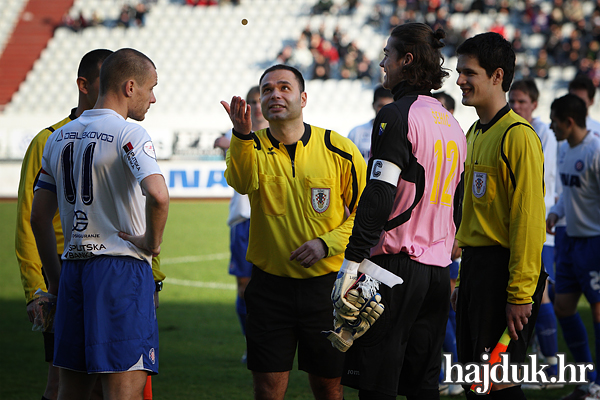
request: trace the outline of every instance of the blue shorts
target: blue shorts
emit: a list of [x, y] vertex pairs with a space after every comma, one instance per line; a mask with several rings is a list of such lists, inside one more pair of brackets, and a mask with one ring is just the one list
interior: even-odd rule
[[600, 302], [600, 236], [586, 238], [570, 237], [566, 234], [561, 244], [556, 266], [556, 280], [555, 289], [556, 293], [576, 293], [583, 292], [590, 304]]
[[155, 285], [150, 265], [143, 261], [128, 257], [101, 256], [79, 261], [63, 261], [61, 273], [55, 320], [55, 341], [54, 366], [90, 373], [118, 372], [144, 370], [154, 374], [158, 373], [158, 329], [154, 301]]
[[448, 267], [451, 281], [452, 279], [456, 279], [458, 278], [459, 268], [459, 262], [455, 261], [452, 261], [452, 262]]
[[548, 275], [548, 279], [551, 283], [555, 283], [555, 269], [554, 265], [555, 259], [555, 250], [554, 246], [544, 245], [542, 251], [542, 262], [545, 269]]
[[252, 264], [246, 260], [246, 255], [248, 247], [250, 220], [249, 219], [235, 225], [230, 230], [230, 246], [231, 258], [229, 268], [229, 274], [239, 277], [250, 277], [252, 273]]

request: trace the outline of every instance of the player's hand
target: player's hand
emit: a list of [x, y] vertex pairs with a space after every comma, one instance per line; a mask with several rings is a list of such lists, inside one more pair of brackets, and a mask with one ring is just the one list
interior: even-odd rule
[[246, 135], [250, 134], [252, 125], [251, 118], [251, 110], [250, 105], [246, 104], [245, 100], [238, 96], [234, 96], [232, 99], [230, 104], [224, 101], [220, 102], [229, 116], [231, 121], [232, 121], [234, 130], [242, 135]]
[[128, 234], [124, 232], [118, 232], [118, 236], [122, 239], [130, 242], [139, 248], [147, 251], [151, 253], [153, 258], [159, 255], [161, 250], [160, 245], [156, 248], [152, 248], [148, 243], [145, 235], [133, 236]]
[[531, 317], [532, 311], [532, 304], [528, 304], [518, 305], [507, 303], [506, 310], [506, 314], [507, 324], [509, 332], [510, 337], [514, 340], [518, 340], [517, 332], [522, 331], [524, 327], [528, 322], [528, 318]]
[[451, 253], [451, 258], [453, 261], [461, 257], [462, 253], [462, 248], [458, 246], [458, 242], [455, 240], [453, 244], [452, 250]]
[[550, 213], [547, 218], [546, 223], [546, 232], [553, 235], [555, 234], [554, 229], [555, 225], [558, 220], [558, 215], [553, 213]]
[[33, 323], [36, 317], [40, 315], [41, 315], [42, 310], [40, 305], [39, 298], [37, 298], [28, 303], [26, 308], [27, 310], [28, 317], [30, 322]]
[[344, 259], [343, 263], [337, 276], [332, 292], [331, 297], [336, 313], [342, 318], [354, 321], [359, 314], [360, 308], [348, 301], [347, 295], [349, 291], [355, 284], [358, 279], [359, 275], [358, 269], [359, 263]]
[[456, 312], [456, 308], [458, 296], [459, 288], [455, 288], [452, 293], [450, 299], [451, 305], [454, 311]]
[[327, 254], [324, 242], [320, 239], [317, 238], [306, 242], [298, 248], [292, 252], [289, 258], [290, 261], [297, 260], [303, 267], [308, 268], [310, 267], [320, 260], [324, 258]]

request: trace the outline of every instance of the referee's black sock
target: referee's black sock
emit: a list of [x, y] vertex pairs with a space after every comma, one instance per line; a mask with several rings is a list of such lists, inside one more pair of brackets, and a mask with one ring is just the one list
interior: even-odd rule
[[520, 386], [513, 386], [508, 388], [496, 391], [491, 391], [491, 398], [494, 400], [527, 400]]
[[358, 394], [359, 400], [394, 400], [398, 397], [396, 396], [391, 396], [381, 393], [382, 392], [371, 391], [360, 389]]
[[439, 389], [435, 388], [437, 389], [421, 389], [417, 395], [410, 395], [406, 396], [407, 400], [439, 400], [440, 398]]
[[464, 385], [463, 387], [465, 390], [465, 394], [467, 399], [470, 400], [488, 400], [492, 398], [491, 395], [479, 395], [476, 393], [470, 390], [470, 386], [465, 387]]

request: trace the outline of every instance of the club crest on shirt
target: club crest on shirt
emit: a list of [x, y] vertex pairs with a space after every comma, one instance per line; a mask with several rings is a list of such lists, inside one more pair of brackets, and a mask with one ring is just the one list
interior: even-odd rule
[[476, 198], [481, 198], [486, 193], [487, 185], [487, 174], [483, 172], [474, 172], [474, 176], [473, 180], [472, 189], [473, 193]]
[[576, 171], [581, 172], [584, 168], [584, 164], [583, 160], [577, 160], [574, 167]]
[[149, 156], [154, 159], [156, 159], [156, 155], [154, 147], [152, 142], [151, 141], [147, 141], [144, 145], [143, 149], [145, 154], [146, 153]]
[[313, 209], [318, 213], [322, 213], [326, 211], [329, 207], [330, 203], [330, 188], [311, 188], [311, 201]]

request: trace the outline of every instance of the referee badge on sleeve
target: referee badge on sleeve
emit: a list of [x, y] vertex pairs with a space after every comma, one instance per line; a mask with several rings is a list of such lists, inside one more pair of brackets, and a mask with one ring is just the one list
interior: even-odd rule
[[473, 193], [476, 198], [481, 198], [486, 193], [487, 183], [487, 173], [481, 172], [474, 172], [474, 176], [473, 180], [472, 189]]
[[318, 213], [322, 213], [326, 211], [330, 204], [330, 188], [311, 188], [311, 201], [313, 209]]

